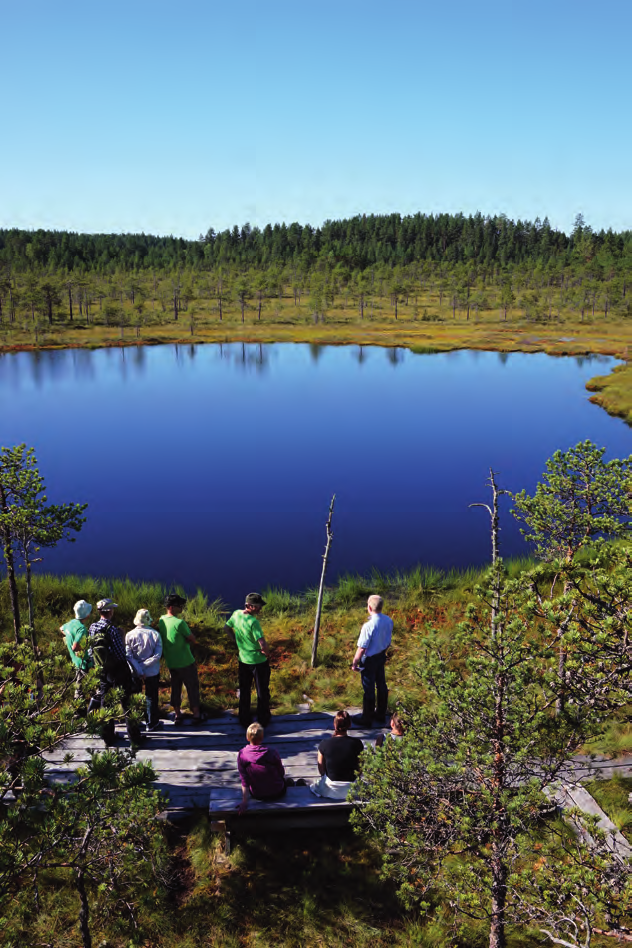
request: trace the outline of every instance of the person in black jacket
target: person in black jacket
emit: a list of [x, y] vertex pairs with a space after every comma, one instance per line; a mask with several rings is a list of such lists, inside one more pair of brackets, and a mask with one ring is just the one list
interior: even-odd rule
[[[99, 673], [99, 684], [95, 697], [90, 701], [89, 711], [105, 707], [106, 694], [114, 687], [120, 687], [123, 691], [122, 703], [125, 713], [127, 733], [131, 744], [140, 744], [142, 737], [140, 725], [130, 719], [128, 712], [131, 695], [139, 690], [138, 683], [135, 683], [126, 657], [125, 646], [125, 638], [122, 630], [113, 624], [114, 609], [118, 606], [112, 599], [107, 598], [99, 601], [97, 607], [100, 618], [90, 626], [89, 634], [92, 657]], [[115, 727], [114, 720], [110, 720], [101, 727], [101, 736], [108, 747], [115, 742]]]
[[345, 799], [348, 791], [360, 768], [360, 756], [364, 748], [363, 742], [358, 738], [349, 736], [347, 732], [352, 725], [348, 711], [338, 711], [334, 717], [334, 735], [321, 741], [318, 748], [318, 767], [321, 779], [309, 787], [318, 796], [336, 799]]

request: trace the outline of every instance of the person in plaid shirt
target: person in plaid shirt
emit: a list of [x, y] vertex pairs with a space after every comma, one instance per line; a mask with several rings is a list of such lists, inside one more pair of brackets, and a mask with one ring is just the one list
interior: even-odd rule
[[[118, 606], [112, 599], [106, 598], [96, 603], [100, 618], [90, 626], [89, 633], [92, 656], [99, 672], [99, 684], [95, 698], [91, 701], [90, 711], [104, 707], [106, 694], [114, 687], [121, 687], [123, 691], [122, 705], [125, 711], [127, 733], [131, 744], [139, 744], [142, 738], [140, 727], [129, 719], [128, 710], [130, 697], [139, 688], [134, 682], [127, 660], [123, 632], [113, 624], [114, 609]], [[115, 725], [112, 719], [101, 727], [101, 737], [108, 746], [115, 742]]]

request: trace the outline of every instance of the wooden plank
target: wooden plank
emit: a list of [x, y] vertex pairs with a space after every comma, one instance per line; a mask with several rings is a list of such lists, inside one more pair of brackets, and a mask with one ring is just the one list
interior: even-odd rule
[[[148, 743], [137, 750], [137, 760], [147, 760], [164, 761], [178, 758], [192, 762], [216, 756], [225, 760], [232, 759], [236, 763], [236, 755], [243, 745], [230, 747], [223, 745], [174, 748], [166, 744], [158, 745]], [[279, 754], [284, 762], [306, 754], [311, 754], [316, 759], [319, 741], [312, 741], [302, 740], [285, 741], [274, 744], [270, 743]], [[45, 760], [51, 763], [62, 763], [68, 754], [69, 749], [65, 748], [43, 754]], [[91, 758], [88, 748], [83, 749], [77, 748], [71, 751], [75, 763], [85, 763]], [[370, 742], [365, 741], [365, 746], [373, 746]], [[94, 750], [104, 750], [103, 746]]]
[[[212, 726], [210, 721], [196, 726], [176, 726], [171, 722], [163, 722], [163, 729], [149, 734], [148, 738], [153, 742], [176, 741], [181, 742], [185, 739], [187, 744], [192, 740], [212, 741], [216, 740], [245, 745], [245, 730], [238, 725]], [[301, 720], [299, 715], [289, 721], [280, 718], [273, 721], [265, 730], [265, 742], [270, 743], [279, 739], [294, 737], [299, 738], [307, 736], [324, 738], [333, 734], [331, 720]], [[67, 747], [86, 742], [91, 745], [103, 743], [97, 735], [73, 735], [66, 740]], [[380, 727], [354, 732], [354, 736], [376, 735], [385, 729]], [[116, 733], [125, 734], [124, 729], [119, 725]]]
[[[212, 790], [235, 794], [237, 802], [228, 806], [227, 812], [231, 818], [241, 799], [240, 781], [237, 769], [237, 753], [246, 743], [243, 729], [232, 714], [225, 714], [199, 726], [174, 727], [173, 722], [165, 722], [164, 729], [150, 734], [146, 744], [137, 750], [137, 761], [151, 760], [158, 776], [154, 786], [168, 798], [165, 813], [181, 813], [194, 808], [208, 809]], [[332, 733], [333, 713], [312, 712], [275, 717], [266, 732], [266, 742], [278, 749], [289, 777], [310, 781], [318, 779], [316, 749], [321, 740]], [[99, 737], [84, 735], [70, 737], [62, 746], [42, 755], [47, 763], [47, 774], [52, 783], [63, 783], [72, 780], [76, 769], [90, 760], [90, 751], [104, 751], [105, 745]], [[319, 808], [346, 807], [344, 801], [320, 801], [306, 788], [290, 788], [289, 793], [301, 791], [307, 803], [302, 810], [317, 813]], [[284, 804], [280, 811], [283, 819], [299, 818], [300, 806]], [[129, 748], [124, 725], [117, 724], [117, 747]], [[260, 805], [269, 816], [270, 803]], [[252, 800], [253, 811], [258, 813], [258, 804]], [[70, 752], [73, 756], [70, 762], [64, 760]]]
[[[315, 810], [319, 809], [342, 808], [351, 809], [353, 805], [344, 800], [331, 800], [319, 797], [313, 794], [308, 787], [289, 787], [283, 797], [273, 801], [260, 801], [253, 798], [249, 798], [248, 811], [253, 812], [261, 810], [292, 811], [306, 809]], [[241, 798], [241, 791], [229, 791], [223, 788], [213, 788], [210, 793], [209, 810], [210, 814], [221, 813], [235, 808]]]
[[[606, 844], [610, 850], [626, 860], [630, 860], [632, 856], [632, 846], [584, 787], [579, 783], [568, 784], [564, 783], [558, 786], [553, 796], [562, 809], [579, 809], [588, 815], [597, 817], [597, 827], [605, 833]], [[583, 830], [582, 835], [590, 845], [592, 841], [591, 836]]]
[[[224, 738], [209, 739], [197, 733], [188, 740], [183, 735], [176, 738], [165, 736], [156, 737], [152, 735], [141, 745], [140, 750], [170, 750], [177, 753], [186, 750], [232, 750], [236, 752], [247, 744], [245, 740], [235, 741]], [[311, 734], [282, 735], [275, 739], [265, 739], [265, 745], [275, 747], [281, 754], [284, 748], [291, 750], [294, 746], [303, 744], [316, 748], [321, 741], [331, 736], [330, 732], [320, 732]], [[45, 757], [60, 758], [69, 753], [88, 759], [90, 750], [103, 751], [106, 745], [101, 741], [93, 741], [82, 743], [68, 743], [57, 749], [45, 752]], [[117, 747], [124, 748], [129, 746], [129, 742], [121, 735], [117, 735]]]

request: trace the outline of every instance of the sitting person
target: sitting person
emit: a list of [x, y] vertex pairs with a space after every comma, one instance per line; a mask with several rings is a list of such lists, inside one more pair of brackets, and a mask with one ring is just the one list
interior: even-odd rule
[[[242, 787], [242, 801], [238, 809], [239, 815], [247, 810], [249, 796], [262, 801], [278, 799], [284, 795], [287, 787], [295, 785], [294, 779], [286, 777], [283, 764], [277, 751], [263, 745], [264, 730], [261, 724], [254, 722], [247, 727], [246, 734], [248, 745], [239, 751], [237, 761]], [[296, 785], [305, 785], [305, 781], [299, 780]]]
[[392, 714], [390, 723], [391, 725], [391, 731], [386, 735], [382, 734], [377, 737], [375, 746], [379, 748], [383, 746], [385, 740], [385, 736], [397, 740], [404, 736], [404, 728], [403, 723], [398, 713], [396, 712]]
[[359, 772], [359, 759], [364, 747], [362, 741], [358, 738], [349, 736], [347, 732], [352, 725], [351, 719], [347, 711], [338, 711], [334, 717], [334, 736], [321, 741], [318, 748], [318, 768], [321, 775], [319, 780], [309, 786], [314, 795], [334, 799], [346, 799], [349, 788]]

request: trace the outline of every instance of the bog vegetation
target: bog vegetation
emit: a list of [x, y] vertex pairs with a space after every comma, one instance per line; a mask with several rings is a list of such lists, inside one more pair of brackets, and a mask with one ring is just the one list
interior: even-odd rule
[[[30, 587], [34, 630], [21, 627], [15, 643], [10, 583], [0, 585], [4, 642], [0, 646], [0, 894], [3, 906], [0, 934], [4, 945], [186, 948], [191, 945], [488, 945], [492, 948], [548, 943], [587, 948], [609, 938], [631, 939], [632, 871], [591, 821], [575, 813], [576, 833], [555, 815], [551, 795], [575, 752], [629, 750], [632, 576], [629, 536], [632, 458], [605, 462], [604, 452], [587, 441], [551, 458], [535, 495], [514, 494], [514, 509], [537, 550], [538, 560], [504, 564], [497, 554], [497, 486], [491, 474], [492, 570], [445, 574], [428, 568], [397, 575], [346, 576], [327, 590], [316, 668], [310, 666], [315, 590], [300, 596], [268, 589], [265, 631], [272, 648], [274, 708], [281, 712], [309, 699], [317, 709], [360, 704], [360, 685], [348, 668], [368, 592], [385, 594], [397, 633], [387, 675], [408, 729], [403, 739], [365, 753], [355, 821], [358, 833], [248, 840], [229, 858], [223, 856], [203, 819], [171, 830], [156, 820], [162, 804], [152, 787], [153, 770], [126, 751], [97, 752], [70, 785], [49, 785], [41, 755], [69, 734], [93, 729], [121, 712], [115, 692], [108, 707], [86, 717], [84, 700], [73, 697], [73, 676], [57, 630], [77, 599], [116, 598], [123, 628], [141, 605], [158, 615], [165, 590], [157, 585], [78, 577], [31, 576]], [[186, 617], [201, 642], [197, 656], [207, 711], [235, 706], [236, 655], [223, 630], [224, 609], [200, 592], [187, 603]], [[623, 827], [628, 819], [624, 789], [616, 780], [598, 794]], [[32, 501], [29, 492], [4, 507], [5, 554], [17, 541], [9, 526]], [[20, 445], [4, 457], [32, 472], [32, 455]], [[26, 599], [26, 580], [14, 577], [18, 605]], [[15, 483], [15, 465], [9, 464], [9, 483]]]
[[476, 320], [493, 311], [505, 320], [520, 317], [543, 324], [570, 315], [585, 323], [600, 317], [626, 319], [630, 314], [630, 284], [632, 277], [632, 233], [594, 232], [579, 214], [571, 235], [552, 229], [548, 221], [514, 222], [504, 216], [418, 215], [403, 217], [393, 214], [327, 222], [321, 227], [279, 224], [261, 229], [247, 225], [218, 233], [211, 229], [197, 240], [145, 235], [91, 235], [50, 231], [0, 230], [0, 310], [5, 330], [40, 335], [61, 324], [102, 325], [137, 331], [171, 320], [195, 327], [196, 321], [314, 321], [354, 319], [433, 321], [458, 318]]

